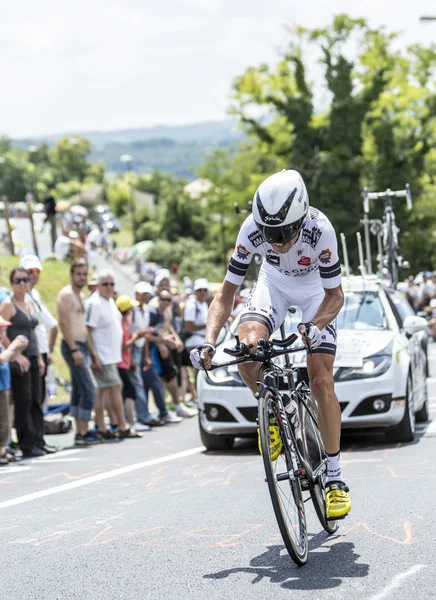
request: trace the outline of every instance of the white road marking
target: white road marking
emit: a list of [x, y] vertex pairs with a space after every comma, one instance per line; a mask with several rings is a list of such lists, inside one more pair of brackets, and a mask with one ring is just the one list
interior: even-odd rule
[[0, 475], [9, 474], [19, 472], [23, 472], [31, 469], [29, 468], [31, 467], [21, 466], [16, 466], [14, 467], [2, 467], [0, 470]]
[[0, 502], [0, 509], [18, 505], [24, 503], [44, 497], [81, 487], [98, 482], [144, 468], [190, 456], [204, 451], [205, 447], [201, 446], [159, 458], [142, 462], [112, 470], [108, 472], [102, 473], [48, 489], [35, 492], [2, 502]]
[[413, 575], [425, 567], [425, 565], [413, 565], [409, 570], [394, 577], [390, 584], [387, 585], [382, 591], [375, 595], [371, 596], [369, 600], [382, 600], [388, 597], [392, 592], [398, 588], [405, 579]]

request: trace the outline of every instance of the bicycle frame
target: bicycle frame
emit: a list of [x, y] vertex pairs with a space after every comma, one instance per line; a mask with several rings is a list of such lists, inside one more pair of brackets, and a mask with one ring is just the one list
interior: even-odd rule
[[[304, 413], [304, 409], [315, 426], [315, 434], [319, 435], [317, 420], [312, 411], [303, 398], [303, 394], [305, 383], [301, 381], [297, 387], [294, 377], [294, 373], [299, 371], [289, 361], [289, 354], [300, 351], [307, 347], [288, 348], [281, 350], [276, 350], [272, 348], [273, 343], [282, 347], [290, 345], [297, 339], [297, 334], [292, 334], [289, 338], [282, 340], [273, 340], [269, 343], [259, 339], [258, 351], [255, 356], [249, 348], [238, 343], [237, 348], [241, 348], [248, 353], [241, 357], [218, 365], [212, 365], [211, 370], [223, 367], [235, 365], [247, 362], [259, 362], [265, 381], [258, 380], [257, 383], [261, 388], [270, 390], [277, 402], [278, 412], [286, 437], [289, 449], [295, 448], [298, 457], [292, 456], [293, 473], [282, 474], [282, 478], [297, 477], [308, 479], [309, 489], [313, 487], [318, 478], [326, 469], [324, 461], [314, 470], [299, 447], [293, 428], [289, 423], [288, 416], [285, 410], [280, 389], [279, 378], [282, 375], [287, 379], [290, 393], [296, 396], [298, 408], [298, 417], [301, 422], [301, 430], [304, 444], [307, 444]], [[286, 364], [284, 368], [273, 363], [273, 358], [284, 355]], [[231, 351], [227, 349], [227, 353], [236, 356], [239, 350]]]

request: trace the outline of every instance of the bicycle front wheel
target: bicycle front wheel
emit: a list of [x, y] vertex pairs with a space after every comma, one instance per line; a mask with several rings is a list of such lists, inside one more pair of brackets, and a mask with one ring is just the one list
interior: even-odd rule
[[[304, 501], [299, 477], [294, 477], [294, 470], [291, 458], [291, 449], [288, 444], [274, 394], [269, 389], [265, 389], [260, 392], [259, 401], [259, 426], [262, 455], [270, 495], [276, 518], [283, 541], [291, 557], [297, 565], [302, 565], [307, 561], [308, 551], [308, 542]], [[273, 426], [278, 428], [283, 447], [281, 454], [274, 461], [271, 455], [270, 444], [271, 419], [275, 419]]]

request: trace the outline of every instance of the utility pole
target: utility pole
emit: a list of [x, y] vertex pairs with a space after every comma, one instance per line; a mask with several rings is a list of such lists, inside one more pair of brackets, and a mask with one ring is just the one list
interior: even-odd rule
[[9, 242], [10, 252], [12, 256], [15, 256], [15, 250], [13, 241], [12, 236], [12, 230], [10, 222], [9, 213], [9, 208], [8, 199], [6, 196], [2, 196], [2, 197], [4, 204], [4, 215], [7, 226], [8, 236]]
[[27, 192], [25, 198], [27, 206], [30, 223], [32, 238], [35, 254], [39, 259], [39, 254], [36, 235], [35, 230], [33, 218], [33, 204], [34, 196], [31, 192]]

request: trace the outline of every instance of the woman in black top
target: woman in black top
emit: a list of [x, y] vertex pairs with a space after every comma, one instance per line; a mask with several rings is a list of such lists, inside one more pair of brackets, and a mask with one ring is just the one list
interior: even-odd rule
[[11, 371], [11, 387], [15, 409], [15, 423], [19, 444], [24, 456], [30, 457], [46, 455], [44, 436], [43, 403], [41, 396], [41, 376], [44, 372], [45, 365], [40, 354], [34, 329], [39, 322], [32, 312], [32, 306], [26, 296], [29, 286], [29, 277], [27, 271], [20, 266], [11, 271], [10, 277], [13, 293], [3, 301], [0, 307], [0, 315], [12, 324], [8, 328], [7, 336], [10, 341], [14, 340], [18, 335], [25, 335], [29, 341], [28, 347], [16, 361], [10, 365]]

